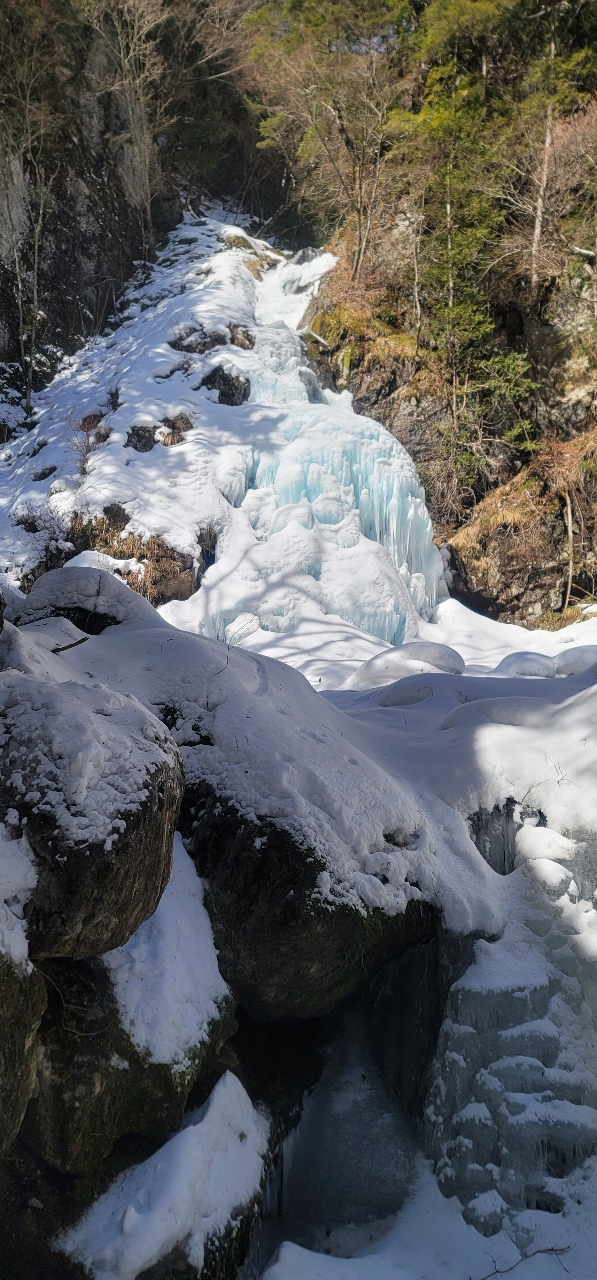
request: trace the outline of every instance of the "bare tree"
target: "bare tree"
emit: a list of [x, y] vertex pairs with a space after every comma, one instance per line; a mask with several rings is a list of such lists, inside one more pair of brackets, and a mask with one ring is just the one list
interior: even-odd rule
[[18, 314], [20, 355], [24, 382], [27, 416], [31, 413], [34, 378], [38, 357], [38, 335], [40, 318], [40, 273], [43, 233], [59, 166], [51, 146], [63, 122], [61, 113], [45, 99], [44, 85], [57, 60], [57, 51], [46, 31], [42, 33], [24, 24], [12, 24], [7, 16], [4, 36], [4, 64], [7, 70], [2, 82], [0, 121], [2, 129], [0, 148], [1, 189], [4, 225], [15, 282], [15, 295]]
[[101, 86], [101, 92], [111, 92], [120, 106], [124, 126], [121, 132], [113, 135], [111, 141], [116, 148], [126, 145], [121, 171], [128, 195], [138, 215], [145, 254], [152, 239], [151, 204], [158, 180], [158, 169], [156, 135], [163, 123], [163, 104], [161, 92], [165, 73], [164, 61], [160, 48], [159, 37], [167, 15], [164, 0], [95, 0], [92, 12], [92, 22], [105, 44], [109, 69], [107, 82]]
[[390, 149], [389, 111], [396, 91], [388, 53], [372, 44], [359, 53], [339, 49], [331, 56], [319, 58], [315, 50], [308, 47], [290, 60], [280, 55], [277, 65], [268, 68], [268, 80], [262, 84], [270, 114], [263, 130], [265, 141], [275, 142], [292, 162], [296, 153], [295, 179], [311, 206], [339, 222], [350, 218], [354, 227], [352, 279], [359, 281], [378, 207], [383, 198], [390, 172], [387, 162]]

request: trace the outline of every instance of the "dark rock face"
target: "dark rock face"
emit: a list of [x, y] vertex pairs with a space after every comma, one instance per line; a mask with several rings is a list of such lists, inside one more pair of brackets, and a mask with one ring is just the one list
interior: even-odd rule
[[28, 1103], [35, 1085], [37, 1056], [36, 1045], [36, 1033], [46, 1005], [45, 985], [39, 972], [14, 964], [6, 955], [0, 957], [0, 1155], [5, 1153], [16, 1138]]
[[389, 962], [373, 979], [367, 997], [369, 1008], [369, 1033], [374, 1054], [384, 1079], [411, 1119], [420, 1124], [431, 1080], [430, 1067], [435, 1053], [450, 986], [466, 969], [473, 959], [474, 944], [471, 938], [450, 937], [441, 928], [437, 936], [430, 941], [410, 947], [404, 954]]
[[206, 903], [210, 916], [222, 974], [238, 993], [242, 1005], [253, 1018], [268, 1020], [314, 1017], [326, 1013], [341, 1000], [361, 990], [383, 963], [416, 942], [430, 940], [435, 934], [434, 912], [426, 903], [410, 903], [403, 914], [392, 917], [377, 909], [328, 908], [314, 893], [322, 865], [317, 856], [299, 847], [289, 834], [270, 820], [244, 820], [232, 804], [226, 807], [206, 785], [193, 798], [187, 797], [189, 819], [194, 808], [193, 852], [199, 873], [207, 882]]
[[203, 379], [200, 385], [212, 390], [219, 391], [218, 402], [231, 406], [238, 406], [248, 400], [250, 393], [250, 381], [228, 372], [220, 367], [218, 367]]
[[143, 425], [134, 425], [129, 431], [125, 443], [125, 447], [129, 447], [138, 452], [143, 453], [151, 451], [154, 447], [156, 442], [155, 437], [155, 427]]
[[181, 759], [166, 729], [149, 713], [120, 695], [76, 685], [55, 685], [11, 673], [4, 676], [0, 693], [0, 721], [4, 738], [0, 756], [0, 805], [4, 816], [13, 809], [34, 853], [38, 882], [25, 908], [30, 954], [34, 956], [98, 954], [123, 944], [155, 909], [169, 879], [175, 830], [183, 785]]
[[21, 1135], [37, 1154], [54, 1167], [68, 1173], [84, 1173], [103, 1161], [123, 1134], [134, 1134], [161, 1146], [182, 1123], [187, 1096], [201, 1072], [211, 1067], [211, 1075], [218, 1074], [218, 1051], [235, 1027], [232, 999], [222, 1009], [221, 1017], [210, 1026], [208, 1039], [196, 1049], [186, 1070], [176, 1070], [166, 1063], [153, 1063], [141, 1054], [122, 1027], [110, 977], [101, 959], [45, 961], [44, 973], [48, 981], [48, 1008], [39, 1031], [39, 1057], [36, 1092], [28, 1107]]

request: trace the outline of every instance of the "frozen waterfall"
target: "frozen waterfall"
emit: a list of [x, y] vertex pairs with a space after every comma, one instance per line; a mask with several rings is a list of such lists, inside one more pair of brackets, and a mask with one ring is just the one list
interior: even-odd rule
[[[121, 536], [158, 537], [194, 562], [198, 591], [163, 606], [164, 616], [180, 628], [265, 650], [274, 639], [295, 635], [294, 665], [301, 665], [300, 652], [328, 641], [335, 626], [339, 644], [350, 641], [359, 662], [416, 635], [419, 617], [426, 618], [445, 591], [442, 563], [414, 464], [402, 445], [377, 423], [354, 413], [350, 395], [321, 390], [307, 362], [299, 328], [304, 309], [335, 261], [330, 254], [290, 258], [218, 219], [187, 216], [147, 275], [132, 285], [117, 329], [93, 341], [67, 362], [49, 387], [36, 398], [37, 427], [17, 437], [0, 457], [0, 486], [7, 498], [0, 506], [0, 565], [14, 583], [39, 562], [41, 534], [28, 532], [36, 522], [64, 541], [75, 513], [88, 522], [117, 507], [128, 520]], [[92, 419], [102, 428], [84, 466], [76, 467], [72, 448], [73, 426]], [[206, 537], [215, 548], [215, 562], [207, 568], [200, 551]]]

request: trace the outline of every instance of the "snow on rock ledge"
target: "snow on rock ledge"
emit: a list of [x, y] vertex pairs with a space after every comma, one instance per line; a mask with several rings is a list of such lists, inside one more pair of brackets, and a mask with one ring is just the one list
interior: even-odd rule
[[234, 1029], [234, 1000], [219, 972], [209, 919], [202, 901], [202, 886], [177, 834], [171, 879], [153, 916], [141, 925], [129, 942], [100, 959], [44, 961], [44, 972], [51, 980], [48, 988], [49, 1006], [39, 1033], [38, 1087], [26, 1113], [23, 1134], [29, 1146], [48, 1163], [68, 1173], [86, 1173], [109, 1155], [118, 1137], [133, 1133], [160, 1145], [180, 1127], [188, 1094], [202, 1071], [218, 1071], [218, 1051]]
[[148, 1160], [122, 1175], [82, 1218], [78, 1225], [58, 1239], [55, 1246], [72, 1259], [81, 1263], [95, 1280], [134, 1280], [138, 1275], [175, 1252], [173, 1262], [186, 1262], [191, 1274], [204, 1277], [234, 1273], [238, 1237], [248, 1235], [256, 1221], [269, 1135], [269, 1123], [253, 1106], [238, 1079], [228, 1072], [217, 1084], [203, 1112]]
[[143, 920], [154, 911], [170, 875], [172, 834], [176, 823], [182, 788], [181, 759], [166, 729], [136, 701], [102, 687], [85, 687], [77, 682], [50, 683], [8, 669], [0, 674], [0, 801], [4, 817], [18, 836], [25, 830], [38, 877], [24, 908], [32, 955], [95, 955], [125, 942]]

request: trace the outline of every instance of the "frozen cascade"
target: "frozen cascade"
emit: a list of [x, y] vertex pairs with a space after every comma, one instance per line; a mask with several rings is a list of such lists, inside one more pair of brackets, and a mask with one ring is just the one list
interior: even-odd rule
[[[427, 617], [445, 590], [442, 565], [415, 466], [402, 445], [373, 420], [354, 414], [350, 395], [321, 390], [307, 363], [299, 326], [306, 306], [334, 261], [331, 254], [291, 258], [218, 219], [187, 216], [153, 266], [128, 292], [118, 329], [94, 340], [65, 363], [51, 385], [36, 398], [37, 427], [17, 437], [0, 457], [0, 565], [15, 583], [38, 564], [49, 532], [62, 546], [75, 511], [86, 520], [100, 518], [106, 509], [122, 508], [129, 520], [121, 536], [162, 537], [176, 552], [194, 559], [201, 586], [190, 598], [163, 605], [164, 616], [180, 628], [257, 649], [305, 624], [312, 631], [336, 625], [340, 643], [360, 644], [360, 662], [384, 646], [415, 638], [419, 617]], [[101, 426], [83, 465], [73, 466], [73, 426], [86, 422]], [[199, 543], [206, 534], [215, 547], [215, 563], [204, 567]], [[172, 439], [172, 421], [184, 424]]]
[[320, 1080], [306, 1101], [298, 1127], [285, 1140], [276, 1179], [272, 1180], [259, 1233], [240, 1277], [246, 1280], [260, 1274], [284, 1239], [340, 1257], [350, 1257], [387, 1232], [395, 1214], [407, 1198], [415, 1171], [416, 1145], [405, 1117], [381, 1078], [368, 1044], [364, 1001], [360, 1001], [342, 1010], [339, 1033]]

